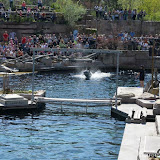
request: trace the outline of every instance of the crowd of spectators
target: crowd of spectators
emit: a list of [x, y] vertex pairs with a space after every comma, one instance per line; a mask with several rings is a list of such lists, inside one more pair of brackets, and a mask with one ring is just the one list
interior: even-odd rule
[[[105, 35], [98, 35], [96, 38], [96, 34], [89, 34], [89, 35], [82, 33], [84, 34], [74, 34], [71, 32], [68, 36], [66, 35], [62, 36], [61, 34], [57, 35], [55, 34], [35, 35], [23, 37], [20, 39], [17, 38], [15, 32], [11, 32], [8, 34], [6, 30], [3, 35], [3, 40], [0, 44], [0, 55], [4, 57], [17, 57], [21, 56], [25, 54], [32, 55], [30, 51], [31, 46], [32, 47], [43, 48], [65, 48], [86, 49], [112, 49], [117, 50], [115, 49], [124, 50], [149, 50], [151, 55], [153, 43], [155, 40], [155, 55], [160, 55], [160, 42], [160, 35], [154, 35], [156, 36], [148, 35], [143, 35], [139, 37], [136, 37], [134, 32], [120, 32], [118, 35], [114, 36], [111, 34], [107, 36]], [[75, 56], [75, 54], [63, 53], [61, 53], [62, 54], [66, 56]], [[44, 54], [44, 52], [39, 52], [36, 54]], [[60, 53], [54, 53], [56, 55], [60, 54]]]
[[54, 22], [56, 18], [56, 13], [54, 11], [50, 12], [51, 11], [45, 11], [45, 6], [42, 5], [42, 0], [38, 0], [38, 1], [37, 5], [33, 5], [31, 8], [32, 5], [26, 5], [26, 2], [24, 1], [22, 2], [21, 7], [22, 8], [14, 8], [13, 4], [13, 0], [10, 0], [10, 6], [7, 10], [1, 1], [0, 4], [0, 19], [4, 21], [13, 21], [20, 18], [26, 18], [26, 22], [27, 20], [28, 19], [34, 21], [50, 21]]
[[146, 16], [146, 12], [142, 10], [138, 12], [136, 9], [130, 10], [132, 9], [126, 10], [128, 9], [122, 10], [124, 9], [116, 9], [118, 10], [113, 9], [112, 11], [107, 11], [106, 7], [103, 8], [102, 6], [95, 6], [94, 9], [96, 13], [96, 17], [99, 18], [107, 20], [128, 20], [128, 19], [132, 20], [130, 19], [135, 20], [144, 20], [142, 19]]

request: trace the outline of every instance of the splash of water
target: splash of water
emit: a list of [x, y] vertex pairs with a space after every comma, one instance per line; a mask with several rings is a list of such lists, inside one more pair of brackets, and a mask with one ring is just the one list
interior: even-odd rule
[[[102, 72], [99, 70], [95, 72], [91, 72], [91, 79], [101, 79], [106, 77], [110, 77], [111, 75], [111, 73], [106, 73]], [[84, 74], [82, 73], [86, 70], [81, 71], [79, 74], [73, 76], [73, 77], [78, 78], [85, 79], [86, 78]]]

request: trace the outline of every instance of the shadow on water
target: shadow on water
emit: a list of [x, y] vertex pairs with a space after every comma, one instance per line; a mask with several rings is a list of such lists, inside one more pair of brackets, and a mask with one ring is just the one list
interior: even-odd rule
[[1, 109], [0, 113], [0, 117], [4, 118], [5, 119], [15, 119], [17, 118], [22, 119], [26, 117], [27, 116], [31, 116], [33, 118], [34, 116], [38, 116], [43, 113], [45, 109], [45, 105], [42, 106], [36, 109], [24, 109], [16, 110], [18, 109], [13, 110], [15, 109], [11, 110], [4, 110], [2, 111]]

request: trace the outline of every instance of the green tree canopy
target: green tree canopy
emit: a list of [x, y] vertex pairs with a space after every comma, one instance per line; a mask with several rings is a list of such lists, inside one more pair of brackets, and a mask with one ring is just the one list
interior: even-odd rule
[[55, 9], [58, 11], [63, 13], [64, 15], [65, 20], [67, 21], [70, 26], [74, 26], [76, 21], [80, 18], [86, 13], [86, 9], [81, 5], [79, 3], [75, 3], [71, 0], [57, 0], [56, 3], [53, 4]]
[[137, 9], [139, 11], [141, 10], [146, 11], [146, 15], [147, 14], [145, 18], [147, 19], [145, 20], [160, 21], [160, 5], [159, 0], [118, 0], [118, 3], [122, 5], [123, 9], [127, 8], [127, 9], [131, 8], [132, 9]]

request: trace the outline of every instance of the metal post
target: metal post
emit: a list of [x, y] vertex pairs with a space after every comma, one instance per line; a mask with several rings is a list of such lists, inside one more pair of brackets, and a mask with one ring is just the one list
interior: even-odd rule
[[62, 103], [61, 101], [61, 112], [63, 112], [63, 108]]
[[86, 103], [86, 113], [87, 115], [88, 107], [88, 103]]
[[33, 59], [33, 63], [32, 76], [32, 104], [34, 100], [34, 79], [35, 65], [35, 51], [33, 51], [33, 57], [32, 55]]
[[116, 80], [116, 99], [115, 104], [117, 110], [117, 100], [118, 86], [118, 82], [119, 68], [119, 51], [117, 54], [117, 67]]
[[154, 56], [155, 52], [154, 54], [155, 45], [155, 41], [153, 42], [152, 55], [152, 88], [153, 90], [153, 86], [154, 76]]

